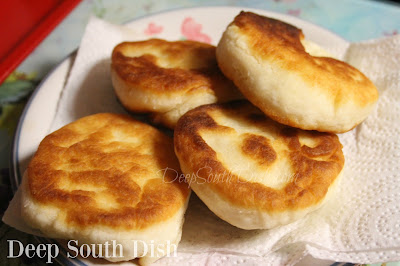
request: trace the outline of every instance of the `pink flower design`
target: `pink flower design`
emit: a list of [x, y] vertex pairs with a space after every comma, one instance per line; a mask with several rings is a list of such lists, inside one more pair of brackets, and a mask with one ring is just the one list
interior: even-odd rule
[[384, 31], [383, 34], [385, 36], [393, 36], [398, 34], [400, 33], [396, 30], [391, 31], [393, 32], [388, 32]]
[[189, 40], [197, 41], [207, 43], [211, 43], [211, 38], [207, 35], [201, 32], [202, 28], [202, 25], [195, 22], [192, 17], [186, 17], [182, 23], [181, 28], [181, 34]]
[[152, 22], [150, 23], [149, 23], [147, 27], [144, 31], [145, 34], [148, 35], [154, 35], [162, 32], [163, 31], [163, 27], [160, 25], [156, 25], [156, 24]]
[[288, 9], [287, 12], [289, 15], [298, 16], [300, 15], [301, 11], [301, 9]]

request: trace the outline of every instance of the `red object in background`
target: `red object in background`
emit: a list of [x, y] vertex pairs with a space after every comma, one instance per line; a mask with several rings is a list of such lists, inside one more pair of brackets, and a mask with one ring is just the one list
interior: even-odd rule
[[1, 38], [0, 43], [0, 85], [8, 76], [33, 50], [72, 10], [81, 0], [42, 0], [38, 1], [32, 0], [0, 0], [0, 34]]

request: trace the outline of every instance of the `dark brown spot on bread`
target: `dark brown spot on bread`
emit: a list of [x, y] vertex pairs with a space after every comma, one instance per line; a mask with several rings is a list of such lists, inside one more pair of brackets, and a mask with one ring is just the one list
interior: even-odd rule
[[269, 141], [265, 136], [255, 135], [247, 133], [244, 137], [242, 144], [242, 150], [244, 154], [250, 157], [254, 160], [258, 162], [259, 165], [264, 166], [268, 165], [272, 163], [276, 160], [277, 156], [275, 150], [270, 146]]

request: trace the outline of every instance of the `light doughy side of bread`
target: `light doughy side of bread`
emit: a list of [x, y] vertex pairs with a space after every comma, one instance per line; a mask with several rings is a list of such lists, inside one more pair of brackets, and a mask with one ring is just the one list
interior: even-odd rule
[[[140, 112], [144, 113], [153, 112], [161, 116], [170, 112], [176, 112], [176, 115], [173, 115], [165, 121], [169, 121], [175, 125], [180, 116], [176, 117], [181, 113], [203, 104], [215, 103], [217, 99], [216, 95], [209, 93], [197, 93], [192, 91], [184, 92], [176, 91], [178, 92], [173, 92], [154, 94], [145, 91], [139, 88], [135, 89], [135, 85], [129, 84], [118, 75], [115, 70], [111, 69], [111, 77], [115, 92], [118, 98], [125, 107], [129, 110], [133, 110], [136, 112]], [[191, 106], [192, 103], [196, 106]]]
[[152, 113], [152, 119], [154, 123], [163, 125], [173, 129], [180, 117], [188, 111], [201, 105], [213, 103], [217, 102], [218, 100], [217, 96], [211, 93], [199, 93], [199, 94], [188, 92], [183, 94], [181, 93], [152, 95], [140, 89], [134, 89], [134, 85], [129, 85], [117, 75], [112, 68], [111, 73], [112, 81], [114, 85], [114, 91], [124, 107], [135, 112]]
[[[300, 210], [296, 210], [284, 212], [274, 212], [276, 213], [263, 212], [257, 209], [244, 208], [233, 204], [217, 193], [211, 187], [195, 182], [191, 183], [191, 187], [196, 194], [211, 211], [223, 220], [239, 228], [247, 230], [260, 229], [270, 229], [278, 226], [285, 225], [302, 218], [311, 212], [318, 209], [334, 195], [341, 177], [342, 177], [342, 172], [336, 179], [334, 183], [330, 186], [325, 198], [316, 204], [307, 208]], [[195, 175], [196, 171], [191, 170], [190, 168], [186, 168], [184, 162], [181, 166], [183, 172], [189, 175]]]
[[317, 57], [325, 57], [336, 58], [333, 55], [321, 47], [317, 44], [309, 40], [303, 39], [301, 39], [301, 43], [305, 49], [306, 52], [312, 56]]
[[[103, 245], [107, 242], [111, 243], [114, 239], [116, 244], [121, 244], [123, 248], [123, 258], [117, 257], [111, 257], [106, 259], [113, 262], [124, 261], [128, 261], [136, 258], [135, 253], [139, 256], [139, 263], [142, 265], [147, 265], [168, 254], [168, 250], [171, 254], [174, 250], [168, 248], [169, 242], [171, 247], [177, 246], [180, 241], [182, 233], [182, 228], [184, 221], [184, 214], [186, 210], [189, 198], [185, 204], [167, 221], [152, 226], [143, 230], [131, 230], [127, 231], [119, 230], [115, 230], [105, 227], [95, 226], [89, 229], [83, 231], [79, 228], [74, 228], [67, 225], [60, 217], [62, 214], [59, 209], [46, 206], [44, 207], [31, 198], [27, 185], [26, 177], [24, 176], [23, 181], [21, 185], [24, 192], [22, 195], [22, 203], [24, 207], [22, 213], [24, 220], [28, 222], [32, 227], [46, 233], [47, 236], [52, 238], [69, 239], [77, 240], [81, 244], [95, 244]], [[143, 256], [144, 249], [140, 241], [145, 242], [149, 248], [152, 245], [166, 248], [161, 251], [157, 250], [152, 258], [149, 251]], [[113, 254], [113, 246], [109, 246], [108, 254]], [[134, 249], [134, 240], [138, 241], [137, 250]], [[119, 256], [119, 250], [117, 250], [117, 256]]]
[[176, 106], [177, 107], [165, 112], [159, 113], [154, 113], [153, 117], [153, 121], [156, 123], [162, 124], [170, 128], [174, 128], [180, 117], [184, 115], [188, 111], [193, 109], [199, 106], [207, 104], [215, 103], [219, 100], [215, 95], [209, 94], [204, 94], [202, 95], [194, 95], [186, 100], [186, 101]]
[[[28, 187], [27, 178], [25, 173], [21, 184], [22, 194], [22, 215], [25, 221], [32, 227], [46, 233], [48, 237], [55, 238], [76, 240], [81, 244], [99, 244], [106, 248], [105, 243], [114, 240], [116, 244], [121, 244], [123, 248], [123, 257], [111, 257], [106, 259], [113, 262], [124, 261], [128, 261], [136, 258], [135, 253], [140, 257], [139, 261], [141, 265], [147, 265], [168, 254], [167, 252], [174, 253], [173, 249], [168, 249], [168, 243], [171, 243], [170, 247], [178, 246], [181, 239], [184, 216], [189, 200], [188, 196], [186, 203], [168, 220], [158, 224], [153, 225], [143, 230], [117, 230], [99, 226], [94, 226], [85, 230], [77, 227], [72, 227], [65, 222], [62, 217], [65, 215], [59, 209], [49, 206], [44, 206], [32, 199]], [[161, 248], [166, 247], [162, 251], [155, 249], [155, 253], [152, 258], [149, 251], [142, 257], [144, 250], [140, 241], [145, 242], [149, 248], [151, 244]], [[113, 246], [108, 246], [108, 254], [113, 254]], [[134, 249], [134, 244], [133, 239], [138, 241], [137, 250]], [[117, 256], [119, 256], [119, 250], [117, 250]]]

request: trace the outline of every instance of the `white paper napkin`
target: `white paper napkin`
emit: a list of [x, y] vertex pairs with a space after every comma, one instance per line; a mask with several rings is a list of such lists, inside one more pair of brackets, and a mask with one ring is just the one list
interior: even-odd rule
[[[367, 120], [350, 132], [340, 135], [346, 159], [345, 169], [336, 196], [329, 201], [319, 210], [294, 223], [271, 230], [242, 230], [232, 226], [215, 216], [196, 196], [192, 196], [183, 230], [183, 235], [177, 258], [163, 258], [155, 264], [214, 265], [227, 263], [252, 265], [265, 264], [277, 265], [284, 264], [291, 265], [298, 262], [308, 255], [321, 259], [359, 263], [370, 263], [400, 260], [400, 68], [400, 35], [387, 38], [352, 44], [346, 50], [337, 49], [336, 56], [345, 60], [365, 73], [379, 87], [380, 97], [377, 107]], [[149, 38], [130, 28], [113, 25], [93, 17], [87, 28], [71, 73], [62, 95], [52, 129], [56, 129], [83, 116], [99, 112], [124, 112], [113, 93], [109, 70], [111, 51], [116, 44], [125, 40], [135, 40]], [[24, 231], [33, 232], [16, 224], [18, 212], [10, 207], [4, 218], [5, 222]]]

